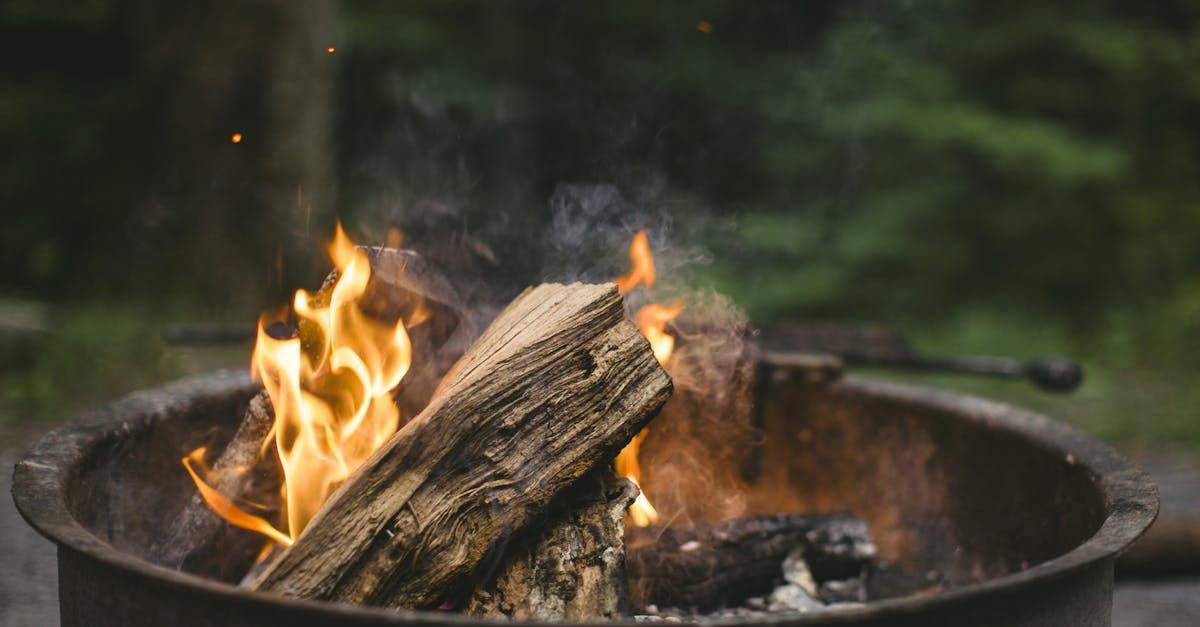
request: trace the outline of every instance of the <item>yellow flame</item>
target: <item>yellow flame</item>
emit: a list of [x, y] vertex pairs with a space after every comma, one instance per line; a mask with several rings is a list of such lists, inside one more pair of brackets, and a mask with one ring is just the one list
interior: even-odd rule
[[660, 363], [665, 366], [673, 352], [675, 339], [666, 329], [666, 325], [675, 319], [681, 312], [683, 308], [682, 300], [678, 300], [669, 305], [655, 304], [649, 304], [640, 308], [635, 315], [639, 329], [649, 342], [655, 356]]
[[283, 545], [297, 537], [332, 492], [400, 427], [401, 415], [390, 394], [407, 373], [411, 364], [411, 346], [403, 319], [390, 326], [363, 313], [357, 304], [370, 279], [370, 265], [365, 253], [348, 238], [339, 224], [328, 251], [340, 274], [328, 294], [297, 290], [291, 308], [299, 322], [299, 337], [277, 339], [266, 332], [267, 315], [260, 322], [252, 360], [252, 375], [265, 386], [275, 412], [272, 435], [283, 473], [281, 491], [284, 514], [281, 531], [241, 511], [209, 487], [185, 460], [185, 465], [209, 506], [232, 524], [257, 531]]
[[[673, 352], [675, 339], [665, 327], [681, 313], [683, 306], [682, 300], [668, 305], [649, 304], [642, 307], [635, 313], [635, 320], [641, 332], [647, 339], [657, 360], [665, 367]], [[638, 458], [641, 443], [649, 432], [644, 428], [618, 455], [614, 463], [618, 473], [634, 482], [642, 491], [629, 509], [630, 519], [637, 527], [645, 527], [657, 521], [659, 517], [640, 482], [641, 474]], [[630, 246], [631, 271], [615, 280], [620, 294], [626, 294], [643, 283], [647, 288], [653, 287], [656, 277], [654, 260], [645, 231], [637, 231]]]

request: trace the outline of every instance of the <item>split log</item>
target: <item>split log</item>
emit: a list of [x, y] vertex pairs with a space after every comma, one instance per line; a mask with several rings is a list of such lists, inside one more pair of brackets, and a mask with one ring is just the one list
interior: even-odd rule
[[[388, 325], [419, 316], [423, 321], [408, 330], [415, 360], [395, 394], [396, 402], [409, 417], [423, 409], [440, 378], [461, 353], [467, 337], [474, 336], [462, 304], [450, 283], [414, 252], [392, 248], [362, 247], [371, 265], [371, 277], [357, 305], [363, 312]], [[262, 536], [233, 526], [214, 514], [197, 493], [177, 517], [164, 537], [151, 548], [148, 557], [160, 565], [236, 584], [244, 576], [265, 544]], [[265, 392], [261, 392], [250, 403], [236, 433], [213, 463], [208, 478], [217, 491], [234, 501], [259, 503], [267, 510], [278, 507], [281, 470], [273, 444], [266, 441], [275, 417]], [[336, 270], [327, 276], [315, 300], [326, 305], [338, 274]]]
[[607, 468], [587, 477], [568, 491], [567, 496], [542, 525], [532, 524], [533, 533], [528, 533], [508, 544], [495, 577], [482, 577], [467, 606], [466, 613], [519, 620], [616, 620], [631, 613], [626, 586], [623, 516], [639, 493], [633, 482], [617, 477]]
[[628, 530], [626, 538], [630, 594], [635, 613], [645, 611], [646, 606], [689, 608], [705, 611], [740, 602], [749, 597], [768, 593], [781, 575], [781, 565], [793, 548], [802, 547], [804, 557], [817, 581], [848, 578], [859, 574], [875, 553], [864, 521], [847, 514], [777, 514], [738, 519], [688, 528], [645, 527]]
[[507, 307], [451, 370], [427, 408], [387, 442], [327, 502], [289, 550], [267, 568], [251, 587], [296, 597], [401, 608], [429, 608], [470, 593], [466, 586], [486, 557], [546, 509], [555, 498], [591, 470], [609, 461], [653, 416], [670, 397], [671, 383], [638, 330], [624, 315], [622, 300], [614, 285], [544, 285], [526, 291]]

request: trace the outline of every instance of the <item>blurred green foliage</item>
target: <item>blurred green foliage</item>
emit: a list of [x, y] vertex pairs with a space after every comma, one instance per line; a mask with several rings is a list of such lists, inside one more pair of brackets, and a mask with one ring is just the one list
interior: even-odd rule
[[[343, 2], [333, 16], [310, 26], [333, 44], [327, 204], [362, 234], [393, 224], [431, 248], [452, 243], [448, 259], [492, 280], [519, 285], [545, 271], [547, 200], [558, 182], [613, 182], [657, 226], [706, 245], [712, 260], [688, 276], [731, 296], [758, 320], [801, 318], [884, 322], [908, 332], [920, 348], [948, 353], [1069, 354], [1088, 364], [1088, 381], [1078, 396], [1051, 399], [1010, 384], [939, 378], [934, 381], [1031, 404], [1088, 425], [1108, 437], [1200, 443], [1200, 357], [1200, 3], [1190, 0], [1155, 3], [760, 2]], [[188, 264], [163, 258], [254, 241], [245, 203], [207, 230], [173, 229], [170, 246], [144, 246], [145, 231], [110, 224], [171, 219], [171, 202], [142, 203], [137, 175], [146, 161], [170, 160], [170, 153], [115, 148], [156, 86], [138, 82], [138, 49], [125, 45], [146, 3], [93, 0], [84, 13], [45, 13], [38, 3], [12, 3], [0, 13], [0, 29], [78, 35], [89, 63], [46, 62], [29, 70], [8, 59], [0, 93], [0, 137], [20, 158], [0, 162], [0, 195], [16, 210], [0, 237], [6, 272], [0, 292], [60, 301], [130, 300], [144, 308], [161, 299], [219, 313], [257, 305], [222, 292], [219, 281], [170, 281]], [[42, 393], [37, 377], [75, 367], [49, 356], [27, 376], [31, 399]], [[263, 259], [241, 255], [214, 272], [268, 274]], [[165, 281], [148, 290], [145, 275], [124, 271], [131, 263], [170, 268]], [[116, 268], [96, 251], [122, 248]], [[87, 342], [63, 329], [56, 342]]]

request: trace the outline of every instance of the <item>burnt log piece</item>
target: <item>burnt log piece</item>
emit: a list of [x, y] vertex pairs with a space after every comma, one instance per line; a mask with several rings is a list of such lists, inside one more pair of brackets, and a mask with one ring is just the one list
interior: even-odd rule
[[496, 575], [482, 578], [483, 583], [475, 589], [466, 609], [466, 613], [519, 620], [613, 620], [629, 615], [630, 605], [626, 587], [623, 516], [639, 493], [633, 482], [615, 476], [610, 469], [603, 469], [586, 477], [570, 490], [541, 525], [531, 525], [534, 532], [524, 534], [505, 547]]
[[848, 514], [775, 514], [736, 519], [686, 528], [666, 528], [654, 526], [628, 529], [626, 537], [630, 595], [635, 612], [644, 612], [647, 605], [693, 609], [704, 612], [740, 602], [749, 597], [769, 593], [781, 574], [781, 564], [793, 549], [803, 547], [803, 556], [817, 582], [858, 576], [876, 553], [864, 521]]
[[[266, 542], [263, 536], [231, 525], [214, 513], [197, 492], [189, 501], [167, 534], [151, 547], [149, 558], [161, 565], [230, 582], [237, 582], [251, 566]], [[262, 456], [263, 445], [271, 431], [274, 415], [265, 390], [250, 400], [239, 428], [213, 464], [206, 478], [214, 489], [225, 495], [267, 506], [278, 505], [281, 468], [275, 455]]]
[[646, 340], [624, 314], [622, 300], [614, 285], [550, 284], [527, 290], [503, 311], [446, 376], [427, 408], [399, 431], [332, 496], [295, 542], [250, 586], [295, 597], [399, 608], [428, 608], [470, 592], [467, 585], [487, 555], [545, 511], [552, 501], [591, 470], [609, 461], [649, 421], [671, 395], [671, 381], [655, 359]]

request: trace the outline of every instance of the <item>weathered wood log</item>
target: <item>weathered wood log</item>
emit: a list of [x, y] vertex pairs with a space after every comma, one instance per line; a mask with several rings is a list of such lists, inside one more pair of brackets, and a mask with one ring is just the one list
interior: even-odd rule
[[494, 576], [481, 576], [466, 609], [467, 613], [519, 620], [613, 620], [629, 615], [630, 605], [626, 587], [623, 517], [626, 509], [638, 495], [638, 489], [632, 482], [617, 477], [606, 467], [586, 477], [568, 491], [543, 522], [530, 524], [532, 533], [525, 533], [508, 544]]
[[635, 612], [643, 611], [649, 603], [662, 607], [692, 608], [707, 611], [768, 592], [781, 575], [781, 563], [794, 548], [803, 547], [803, 555], [817, 581], [852, 577], [858, 574], [875, 553], [864, 521], [847, 514], [778, 514], [738, 519], [686, 528], [645, 527], [627, 529], [626, 539], [630, 594]]
[[544, 285], [526, 291], [507, 307], [451, 370], [427, 408], [377, 451], [329, 500], [289, 550], [270, 566], [251, 587], [297, 597], [393, 607], [427, 608], [470, 592], [466, 585], [486, 557], [589, 471], [607, 462], [653, 417], [670, 395], [672, 382], [656, 361], [647, 342], [627, 318], [614, 285]]
[[[447, 280], [412, 251], [389, 248], [363, 247], [371, 266], [371, 277], [357, 307], [384, 324], [421, 319], [408, 330], [414, 354], [414, 363], [394, 394], [405, 416], [416, 415], [427, 403], [437, 382], [462, 351], [455, 336], [473, 333], [465, 321], [465, 309]], [[151, 549], [149, 557], [161, 565], [230, 582], [241, 580], [265, 544], [262, 535], [232, 526], [215, 514], [197, 494], [177, 517], [169, 532]], [[258, 503], [268, 512], [278, 508], [281, 471], [273, 443], [266, 441], [275, 416], [264, 391], [252, 400], [236, 433], [217, 457], [207, 477], [213, 488], [231, 500]], [[325, 305], [339, 274], [335, 271], [328, 275], [315, 298]]]
[[[179, 515], [168, 533], [150, 549], [150, 558], [161, 565], [230, 582], [238, 582], [253, 563], [266, 541], [261, 535], [232, 526], [214, 513], [197, 492]], [[267, 394], [263, 390], [250, 401], [239, 428], [214, 463], [206, 477], [213, 488], [224, 495], [261, 504], [268, 507], [278, 505], [279, 485], [282, 470], [275, 455], [262, 455], [263, 445], [271, 429], [274, 415]]]

